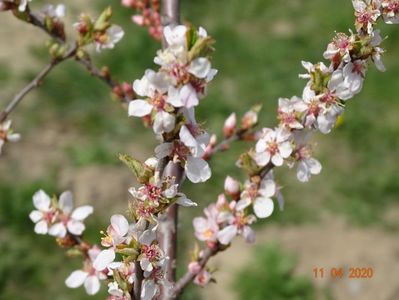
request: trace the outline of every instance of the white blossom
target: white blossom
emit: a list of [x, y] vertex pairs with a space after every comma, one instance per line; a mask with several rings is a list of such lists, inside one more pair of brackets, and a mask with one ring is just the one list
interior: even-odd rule
[[21, 136], [17, 133], [13, 133], [12, 129], [11, 128], [11, 124], [12, 124], [11, 120], [7, 120], [2, 123], [0, 123], [0, 154], [2, 153], [2, 149], [3, 145], [7, 142], [15, 142], [19, 141]]
[[291, 134], [289, 131], [281, 127], [278, 127], [274, 130], [265, 127], [262, 131], [262, 137], [258, 141], [256, 145], [256, 153], [254, 158], [259, 166], [266, 166], [270, 161], [276, 166], [281, 166], [283, 163], [285, 158], [289, 157], [292, 151]]
[[32, 221], [36, 224], [34, 230], [37, 234], [47, 234], [49, 227], [54, 221], [56, 216], [55, 211], [51, 204], [51, 198], [42, 190], [40, 190], [34, 194], [33, 199], [33, 203], [36, 209], [31, 212], [29, 216]]
[[89, 215], [93, 213], [93, 207], [89, 205], [78, 207], [73, 211], [73, 202], [72, 193], [68, 191], [61, 193], [58, 205], [61, 212], [58, 216], [59, 222], [56, 222], [49, 230], [49, 234], [61, 238], [65, 238], [67, 231], [74, 235], [80, 236], [86, 228], [83, 222]]
[[105, 280], [107, 277], [106, 273], [99, 271], [93, 267], [93, 262], [99, 255], [100, 251], [97, 247], [93, 247], [88, 251], [89, 259], [85, 260], [84, 270], [77, 270], [71, 273], [65, 282], [66, 286], [70, 288], [76, 288], [84, 285], [87, 294], [92, 295], [96, 294], [100, 289], [100, 280]]
[[117, 25], [112, 25], [111, 27], [106, 30], [104, 38], [99, 41], [96, 40], [95, 45], [96, 43], [96, 48], [97, 52], [100, 52], [104, 49], [113, 49], [118, 42], [123, 38], [124, 34], [123, 28]]

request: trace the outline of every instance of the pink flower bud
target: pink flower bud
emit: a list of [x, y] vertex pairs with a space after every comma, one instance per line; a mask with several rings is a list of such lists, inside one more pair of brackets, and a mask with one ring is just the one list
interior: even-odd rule
[[209, 146], [210, 145], [215, 146], [217, 142], [217, 136], [214, 134], [212, 134], [210, 138]]
[[210, 141], [208, 145], [206, 146], [205, 151], [202, 157], [204, 160], [208, 160], [212, 154], [212, 151], [215, 146], [217, 142], [217, 138], [215, 134], [213, 134], [210, 139]]
[[132, 21], [138, 25], [141, 26], [145, 25], [144, 24], [144, 17], [141, 15], [135, 15], [133, 16], [132, 17]]
[[195, 261], [194, 262], [190, 262], [188, 266], [188, 268], [189, 272], [196, 275], [201, 271], [201, 267], [199, 263]]
[[224, 183], [224, 187], [226, 194], [227, 194], [233, 197], [238, 196], [236, 195], [240, 193], [240, 183], [236, 180], [233, 178], [229, 176], [227, 176]]
[[242, 129], [249, 129], [253, 127], [257, 124], [258, 120], [258, 115], [256, 111], [251, 110], [247, 112], [246, 112], [241, 120], [241, 125]]
[[134, 3], [134, 1], [130, 0], [122, 0], [121, 3], [123, 6], [127, 7], [131, 7]]
[[211, 275], [208, 271], [204, 270], [202, 272], [195, 277], [193, 281], [195, 284], [200, 286], [203, 287], [208, 283], [209, 283], [211, 279]]
[[218, 199], [216, 203], [216, 205], [217, 209], [221, 209], [222, 208], [228, 204], [228, 202], [225, 195], [224, 194], [220, 194], [218, 197]]
[[152, 157], [148, 159], [143, 163], [152, 169], [155, 169], [158, 163], [158, 159], [154, 157]]
[[223, 129], [223, 133], [225, 138], [227, 138], [231, 137], [234, 133], [236, 129], [237, 120], [236, 118], [236, 114], [234, 113], [232, 113], [225, 121]]

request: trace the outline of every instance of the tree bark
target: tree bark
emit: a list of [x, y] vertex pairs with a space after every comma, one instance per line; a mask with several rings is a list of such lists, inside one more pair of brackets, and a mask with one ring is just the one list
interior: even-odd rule
[[[174, 283], [176, 279], [176, 268], [177, 246], [177, 236], [178, 214], [178, 206], [174, 203], [159, 220], [158, 237], [159, 244], [164, 253], [169, 259], [166, 266], [165, 275], [166, 280]], [[180, 11], [179, 0], [163, 0], [161, 8], [161, 19], [163, 27], [171, 25], [178, 25], [180, 21]], [[162, 173], [162, 177], [175, 177], [175, 183], [179, 184], [179, 190], [184, 176], [184, 171], [179, 163], [168, 161]], [[162, 287], [161, 292], [161, 299], [165, 300], [171, 298], [166, 289]], [[163, 48], [167, 48], [167, 43], [164, 37], [163, 40]]]

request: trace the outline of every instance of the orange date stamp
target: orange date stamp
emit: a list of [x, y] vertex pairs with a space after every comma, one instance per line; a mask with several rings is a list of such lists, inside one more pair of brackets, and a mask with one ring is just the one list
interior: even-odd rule
[[313, 277], [316, 279], [330, 278], [335, 279], [371, 279], [374, 275], [374, 269], [371, 267], [346, 267], [348, 268], [340, 267], [325, 268], [323, 267], [314, 267], [312, 271], [313, 271]]

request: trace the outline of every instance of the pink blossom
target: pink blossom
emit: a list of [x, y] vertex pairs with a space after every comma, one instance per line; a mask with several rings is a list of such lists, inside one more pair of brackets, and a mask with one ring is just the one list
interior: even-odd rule
[[94, 295], [99, 291], [100, 287], [100, 280], [105, 280], [107, 277], [106, 272], [100, 271], [93, 267], [93, 261], [99, 256], [100, 250], [96, 247], [92, 247], [88, 252], [89, 258], [85, 261], [83, 270], [77, 270], [71, 273], [65, 282], [66, 286], [70, 288], [76, 288], [82, 285], [84, 285], [86, 292], [90, 295]]
[[204, 287], [211, 281], [212, 277], [212, 276], [207, 270], [203, 270], [194, 278], [193, 283], [199, 286]]

